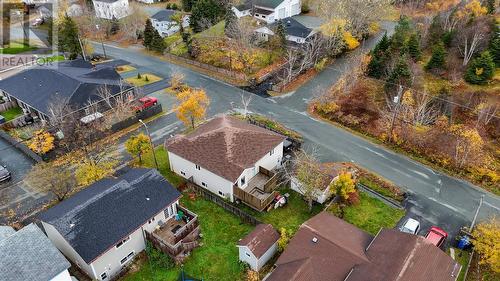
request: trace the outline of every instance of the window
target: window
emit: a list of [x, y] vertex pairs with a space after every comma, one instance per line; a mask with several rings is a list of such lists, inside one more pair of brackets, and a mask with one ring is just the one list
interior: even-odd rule
[[251, 257], [251, 255], [247, 252], [244, 253], [249, 257]]
[[207, 187], [207, 184], [204, 182], [202, 182], [202, 186], [205, 187]]
[[133, 250], [132, 252], [130, 252], [127, 256], [122, 259], [121, 258], [120, 264], [122, 265], [126, 263], [128, 261], [132, 259], [135, 253], [134, 252]]
[[147, 222], [150, 224], [155, 221], [155, 218], [154, 217]]
[[199, 170], [201, 169], [199, 165], [195, 165], [195, 167], [198, 171]]
[[107, 278], [107, 273], [105, 272], [100, 275], [101, 279], [102, 280], [106, 280]]
[[181, 175], [185, 176], [186, 175], [185, 172], [181, 171]]
[[245, 185], [245, 181], [246, 183], [245, 178], [245, 177], [244, 175], [241, 179], [241, 186]]
[[119, 248], [120, 247], [127, 242], [130, 238], [130, 236], [122, 240], [118, 243], [116, 244], [116, 248]]
[[220, 191], [218, 191], [219, 195], [224, 196], [224, 193]]
[[274, 150], [273, 148], [270, 152], [270, 156], [272, 156], [274, 154]]

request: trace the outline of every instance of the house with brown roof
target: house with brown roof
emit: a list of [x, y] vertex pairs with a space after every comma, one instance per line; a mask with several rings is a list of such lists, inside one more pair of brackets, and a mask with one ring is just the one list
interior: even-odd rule
[[235, 117], [222, 115], [214, 118], [187, 135], [179, 135], [165, 141], [165, 147], [168, 152], [171, 170], [181, 176], [221, 197], [226, 198], [232, 201], [239, 200], [253, 208], [261, 211], [269, 205], [277, 194], [275, 190], [276, 186], [277, 176], [274, 171], [281, 166], [283, 155], [283, 144], [285, 137], [263, 128], [250, 124]]
[[304, 223], [300, 228], [276, 263], [275, 268], [264, 280], [269, 281], [301, 281], [306, 280], [327, 281], [453, 281], [457, 279], [461, 266], [444, 252], [420, 236], [400, 232], [394, 229], [381, 229], [375, 237], [352, 225], [326, 212], [322, 212]]
[[260, 224], [255, 227], [255, 229], [238, 242], [237, 246], [239, 250], [239, 260], [248, 263], [251, 269], [255, 271], [259, 271], [276, 253], [278, 249], [278, 241], [280, 237], [279, 233], [269, 224]]

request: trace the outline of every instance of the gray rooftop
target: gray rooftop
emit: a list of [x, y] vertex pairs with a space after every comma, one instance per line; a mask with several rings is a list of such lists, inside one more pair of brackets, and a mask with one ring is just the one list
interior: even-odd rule
[[91, 63], [78, 59], [78, 60], [59, 62], [56, 67], [36, 67], [25, 70], [19, 73], [0, 81], [0, 89], [6, 92], [10, 95], [28, 104], [37, 110], [49, 116], [49, 105], [57, 100], [63, 100], [68, 102], [74, 110], [80, 109], [88, 104], [89, 100], [93, 102], [103, 99], [99, 95], [99, 90], [106, 86], [114, 95], [132, 86], [125, 83], [120, 88], [121, 80], [121, 76], [111, 67], [104, 65], [96, 65], [94, 68]]
[[273, 9], [277, 7], [283, 2], [286, 0], [255, 0], [254, 3], [255, 6], [259, 6], [269, 8], [273, 8]]
[[8, 226], [0, 226], [0, 241], [10, 236], [15, 233], [15, 231], [12, 227]]
[[90, 263], [114, 245], [137, 229], [180, 197], [180, 193], [161, 175], [154, 169], [133, 168], [135, 169], [126, 168], [117, 172], [115, 177], [102, 179], [46, 211], [39, 216], [42, 221], [53, 225], [83, 259], [88, 263]]
[[0, 280], [5, 281], [48, 281], [70, 267], [70, 264], [36, 225], [30, 224], [22, 229], [13, 233], [8, 237], [0, 241]]
[[282, 19], [273, 23], [269, 25], [269, 28], [274, 31], [275, 31], [280, 21], [283, 22], [285, 29], [287, 35], [295, 36], [297, 37], [306, 38], [310, 35], [313, 30], [312, 29], [307, 27], [292, 17], [288, 17], [283, 19]]
[[306, 27], [311, 29], [315, 29], [320, 27], [325, 21], [322, 19], [318, 17], [301, 15], [297, 15], [292, 17], [294, 19], [301, 24]]
[[152, 16], [150, 17], [158, 21], [166, 21], [170, 22], [172, 21], [171, 18], [176, 12], [175, 10], [165, 9], [166, 10], [162, 10], [156, 13]]

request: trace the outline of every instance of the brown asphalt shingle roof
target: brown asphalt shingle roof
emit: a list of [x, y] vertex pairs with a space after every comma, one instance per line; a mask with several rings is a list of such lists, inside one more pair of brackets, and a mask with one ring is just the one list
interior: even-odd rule
[[255, 227], [256, 228], [245, 237], [238, 242], [238, 246], [247, 246], [257, 258], [259, 258], [266, 253], [267, 250], [277, 242], [280, 237], [279, 233], [274, 229], [272, 225], [268, 224], [260, 224]]
[[245, 169], [253, 167], [257, 161], [263, 157], [279, 144], [284, 141], [285, 137], [277, 134], [269, 130], [253, 125], [247, 123], [234, 117], [222, 115], [215, 118], [201, 126], [194, 131], [186, 135], [180, 135], [166, 141], [165, 146], [168, 151], [198, 165], [203, 168], [232, 182], [235, 182]]
[[[304, 281], [308, 280], [323, 281], [432, 281], [455, 281], [461, 268], [453, 259], [421, 237], [404, 233], [391, 229], [383, 229], [375, 238], [352, 225], [326, 212], [322, 212], [304, 223], [289, 244], [276, 263], [276, 268], [266, 281]], [[311, 240], [315, 237], [319, 240], [315, 243]]]

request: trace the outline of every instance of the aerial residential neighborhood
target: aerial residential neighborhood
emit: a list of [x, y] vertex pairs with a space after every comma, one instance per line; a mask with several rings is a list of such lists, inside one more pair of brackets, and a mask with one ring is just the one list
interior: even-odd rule
[[0, 281], [145, 281], [154, 280], [177, 281], [365, 281], [500, 281], [500, 2], [496, 0], [252, 0], [115, 0], [15, 0], [1, 4], [0, 79]]

